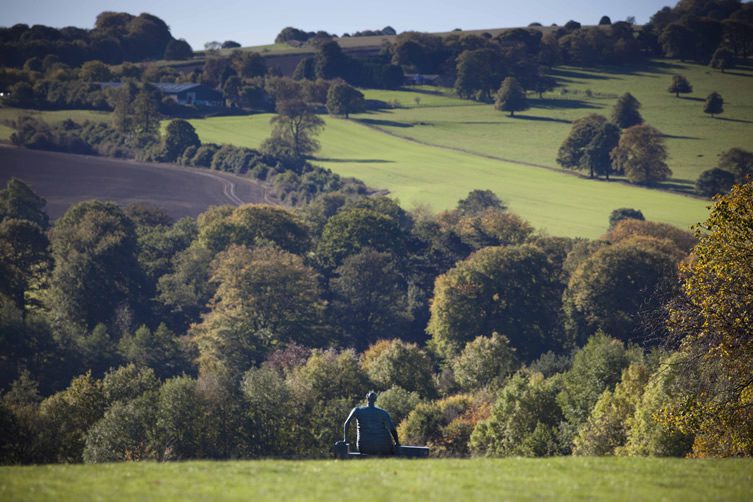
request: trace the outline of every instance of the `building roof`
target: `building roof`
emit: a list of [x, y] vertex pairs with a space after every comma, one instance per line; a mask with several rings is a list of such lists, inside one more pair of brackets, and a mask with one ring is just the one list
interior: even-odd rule
[[162, 92], [168, 94], [177, 94], [198, 87], [206, 87], [201, 84], [195, 83], [151, 83], [149, 84], [158, 89]]

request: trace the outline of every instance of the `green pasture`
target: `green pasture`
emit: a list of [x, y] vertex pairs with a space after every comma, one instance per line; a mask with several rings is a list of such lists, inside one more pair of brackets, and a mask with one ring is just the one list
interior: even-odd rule
[[93, 465], [55, 465], [16, 467], [0, 467], [0, 499], [32, 501], [85, 500], [340, 500], [356, 499], [366, 501], [407, 500], [457, 501], [464, 500], [675, 500], [750, 500], [753, 496], [753, 463], [750, 459], [700, 460], [644, 458], [598, 458], [564, 457], [544, 459], [476, 459], [311, 461], [259, 461], [148, 463], [132, 463]]
[[[690, 188], [701, 172], [716, 166], [719, 153], [733, 147], [751, 148], [753, 144], [753, 67], [747, 66], [722, 73], [704, 66], [673, 61], [653, 61], [646, 64], [594, 70], [566, 67], [555, 68], [552, 72], [561, 86], [541, 99], [536, 95], [529, 95], [530, 110], [518, 113], [514, 119], [495, 110], [492, 105], [463, 101], [467, 106], [449, 107], [449, 99], [436, 104], [423, 94], [417, 107], [412, 97], [404, 98], [403, 92], [366, 91], [366, 97], [389, 102], [392, 94], [402, 107], [360, 115], [355, 117], [392, 134], [434, 145], [450, 147], [499, 158], [554, 167], [557, 150], [569, 132], [572, 121], [590, 113], [597, 113], [609, 116], [618, 96], [630, 91], [643, 104], [641, 112], [647, 122], [665, 134], [669, 153], [668, 163], [674, 174], [675, 182]], [[725, 101], [725, 112], [714, 120], [702, 112], [705, 98], [712, 91], [720, 92]], [[666, 90], [674, 73], [684, 74], [694, 87], [694, 93], [677, 98]]]
[[[472, 189], [492, 189], [515, 211], [527, 219], [536, 227], [553, 235], [597, 237], [605, 231], [610, 211], [620, 207], [640, 208], [650, 220], [666, 222], [685, 228], [695, 223], [705, 220], [707, 201], [657, 190], [651, 190], [616, 182], [595, 182], [554, 170], [527, 166], [405, 140], [352, 120], [324, 117], [327, 124], [320, 137], [322, 148], [314, 162], [329, 168], [342, 175], [359, 178], [375, 189], [388, 189], [407, 209], [419, 204], [427, 204], [435, 211], [451, 208]], [[245, 117], [219, 117], [192, 121], [202, 141], [258, 147], [270, 134], [270, 113]]]
[[111, 112], [87, 110], [65, 110], [45, 111], [26, 109], [22, 109], [7, 107], [0, 107], [0, 141], [9, 141], [11, 133], [15, 130], [10, 125], [21, 115], [28, 115], [39, 118], [49, 123], [58, 123], [67, 119], [71, 119], [80, 123], [88, 120], [94, 122], [106, 122], [110, 120]]

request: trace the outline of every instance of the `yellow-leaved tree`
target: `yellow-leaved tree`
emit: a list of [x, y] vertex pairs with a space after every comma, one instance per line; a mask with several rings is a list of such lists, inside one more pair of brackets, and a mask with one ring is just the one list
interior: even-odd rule
[[699, 244], [695, 246], [691, 259], [682, 266], [683, 295], [670, 309], [670, 329], [682, 338], [680, 350], [685, 354], [685, 363], [696, 376], [677, 404], [665, 408], [662, 421], [694, 435], [693, 456], [753, 456], [753, 182], [733, 187], [729, 194], [716, 199], [706, 223], [698, 229]]

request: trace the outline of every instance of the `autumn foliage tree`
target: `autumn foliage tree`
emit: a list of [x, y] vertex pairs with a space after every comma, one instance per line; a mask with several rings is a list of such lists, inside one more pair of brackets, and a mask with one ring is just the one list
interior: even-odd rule
[[694, 259], [682, 265], [683, 293], [681, 300], [672, 304], [670, 330], [682, 338], [682, 351], [689, 355], [687, 363], [698, 376], [692, 386], [685, 386], [684, 399], [666, 409], [665, 419], [667, 423], [696, 436], [692, 451], [699, 456], [753, 456], [753, 338], [750, 330], [753, 325], [753, 246], [753, 182], [733, 187], [729, 194], [717, 199], [705, 224], [698, 229], [699, 243], [693, 250]]
[[648, 125], [637, 125], [624, 131], [617, 146], [610, 154], [613, 164], [618, 172], [623, 172], [630, 182], [642, 184], [649, 184], [666, 180], [671, 176], [672, 172], [666, 163], [667, 152], [664, 140], [658, 130]]

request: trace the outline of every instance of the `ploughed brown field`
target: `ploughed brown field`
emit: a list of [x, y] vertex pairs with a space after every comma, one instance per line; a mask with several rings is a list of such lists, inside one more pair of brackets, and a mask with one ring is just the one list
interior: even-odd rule
[[162, 208], [174, 218], [195, 217], [211, 206], [227, 204], [259, 203], [265, 201], [265, 188], [261, 183], [226, 173], [167, 164], [145, 163], [127, 160], [39, 151], [8, 147], [0, 147], [0, 183], [4, 187], [12, 176], [20, 179], [48, 201], [47, 211], [51, 218], [58, 218], [71, 206], [79, 201], [93, 199], [112, 201], [123, 207], [135, 203], [149, 203]]

